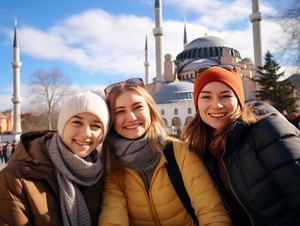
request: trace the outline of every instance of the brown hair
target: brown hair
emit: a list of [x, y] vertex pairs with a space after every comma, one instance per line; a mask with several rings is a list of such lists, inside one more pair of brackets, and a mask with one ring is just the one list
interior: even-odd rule
[[214, 149], [217, 147], [224, 151], [225, 147], [225, 138], [227, 133], [232, 127], [237, 120], [240, 120], [247, 124], [254, 123], [259, 119], [254, 115], [252, 107], [245, 106], [242, 110], [240, 106], [238, 106], [235, 112], [227, 117], [225, 121], [221, 127], [215, 130], [207, 125], [201, 118], [198, 110], [193, 119], [187, 124], [183, 130], [181, 135], [181, 139], [187, 143], [188, 143], [189, 149], [195, 152], [200, 156], [204, 154], [209, 148]]

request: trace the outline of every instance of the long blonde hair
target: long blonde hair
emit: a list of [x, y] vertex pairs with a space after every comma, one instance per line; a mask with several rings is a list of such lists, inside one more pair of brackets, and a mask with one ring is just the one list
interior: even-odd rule
[[[156, 108], [155, 102], [152, 96], [149, 92], [144, 86], [138, 85], [127, 85], [123, 83], [115, 87], [111, 93], [107, 96], [106, 100], [109, 110], [110, 114], [109, 131], [113, 129], [113, 125], [115, 117], [115, 111], [114, 111], [117, 98], [122, 94], [126, 92], [131, 91], [135, 92], [144, 98], [149, 108], [150, 112], [151, 123], [149, 127], [147, 132], [148, 134], [149, 144], [153, 152], [162, 152], [164, 147], [157, 141], [160, 139], [161, 130], [163, 130], [165, 134], [166, 141], [174, 139], [169, 135], [164, 121], [159, 114]], [[117, 167], [112, 159], [114, 159], [113, 155], [110, 152], [110, 134], [109, 132], [103, 145], [103, 155], [107, 166], [105, 170], [109, 170], [115, 166]], [[109, 163], [113, 164], [111, 167]]]

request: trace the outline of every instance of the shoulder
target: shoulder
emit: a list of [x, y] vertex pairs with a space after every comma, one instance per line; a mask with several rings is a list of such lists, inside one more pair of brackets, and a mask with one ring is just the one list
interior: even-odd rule
[[173, 143], [173, 148], [175, 157], [178, 164], [179, 165], [186, 165], [197, 163], [198, 165], [200, 161], [202, 165], [202, 158], [198, 156], [195, 152], [189, 150], [188, 148], [188, 144], [184, 142], [179, 140], [172, 141]]
[[252, 111], [256, 116], [265, 116], [267, 115], [276, 113], [279, 117], [286, 119], [286, 117], [282, 114], [275, 108], [271, 105], [265, 102], [261, 101], [251, 101], [246, 103], [246, 107]]
[[250, 128], [249, 135], [250, 139], [253, 141], [257, 148], [266, 146], [267, 145], [274, 142], [291, 137], [296, 138], [299, 140], [300, 135], [300, 131], [283, 117], [282, 117], [280, 113], [270, 113], [265, 116], [249, 127]]
[[11, 196], [9, 194], [11, 193], [19, 197], [20, 197], [23, 192], [23, 184], [22, 182], [24, 178], [24, 176], [22, 172], [22, 168], [24, 165], [22, 161], [14, 163], [8, 165], [0, 171], [0, 195], [3, 199], [3, 197], [7, 197]]

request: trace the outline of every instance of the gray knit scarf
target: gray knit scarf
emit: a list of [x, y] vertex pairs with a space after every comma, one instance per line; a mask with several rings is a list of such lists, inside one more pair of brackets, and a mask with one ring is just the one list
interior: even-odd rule
[[[147, 133], [140, 138], [135, 140], [127, 139], [119, 135], [114, 132], [111, 132], [111, 145], [112, 149], [111, 150], [117, 161], [123, 166], [137, 171], [141, 176], [144, 182], [146, 188], [149, 189], [153, 174], [156, 166], [162, 154], [158, 152], [154, 153], [150, 148]], [[165, 144], [165, 136], [163, 131], [158, 140], [163, 147]]]
[[60, 204], [63, 221], [64, 226], [91, 226], [91, 221], [85, 201], [81, 192], [78, 187], [78, 185], [86, 186], [90, 186], [98, 182], [102, 175], [103, 171], [103, 164], [100, 153], [96, 150], [91, 153], [88, 157], [84, 159], [79, 157], [69, 150], [63, 143], [59, 135], [60, 134], [55, 134], [47, 145], [48, 152], [53, 163], [56, 169], [56, 173], [58, 182], [59, 190]]

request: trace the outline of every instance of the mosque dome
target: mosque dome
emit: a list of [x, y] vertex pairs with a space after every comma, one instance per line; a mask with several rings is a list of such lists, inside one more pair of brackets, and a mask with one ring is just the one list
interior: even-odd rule
[[172, 82], [168, 84], [163, 87], [154, 95], [154, 99], [157, 105], [158, 104], [172, 103], [183, 102], [192, 102], [193, 100], [193, 89], [194, 85], [192, 82], [184, 81], [181, 81], [177, 82]]
[[198, 38], [189, 43], [184, 50], [194, 49], [196, 48], [213, 47], [229, 47], [229, 46], [225, 41], [220, 38], [212, 36], [205, 36]]
[[253, 60], [251, 58], [247, 57], [243, 59], [242, 62], [248, 63], [246, 62], [253, 63]]
[[198, 38], [190, 42], [181, 53], [176, 56], [176, 60], [194, 59], [205, 58], [211, 58], [222, 57], [223, 55], [223, 49], [226, 48], [228, 49], [231, 56], [241, 58], [239, 51], [236, 50], [230, 47], [227, 42], [226, 42], [220, 38], [212, 36], [204, 36], [199, 38]]

